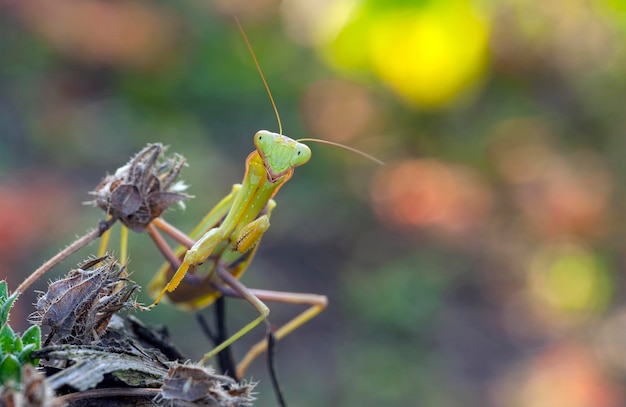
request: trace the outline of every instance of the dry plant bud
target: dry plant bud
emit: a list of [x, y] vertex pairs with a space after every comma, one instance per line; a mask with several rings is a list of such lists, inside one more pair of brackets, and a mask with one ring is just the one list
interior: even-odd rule
[[50, 284], [47, 292], [39, 297], [36, 306], [36, 312], [32, 315], [33, 322], [50, 327], [51, 331], [45, 342], [49, 343], [54, 336], [58, 336], [61, 343], [74, 344], [87, 344], [100, 337], [104, 332], [114, 313], [124, 307], [134, 305], [127, 300], [139, 286], [128, 287], [129, 281], [126, 277], [125, 268], [121, 266], [109, 255], [91, 260], [70, 271], [68, 275]]
[[36, 368], [29, 364], [25, 364], [22, 368], [22, 376], [21, 390], [17, 390], [10, 386], [5, 386], [0, 389], [0, 406], [12, 406], [19, 407], [23, 406], [36, 407], [59, 407], [63, 405], [61, 401], [55, 397], [54, 393], [46, 381], [44, 376], [38, 372]]
[[205, 406], [236, 407], [250, 407], [254, 398], [251, 393], [256, 384], [251, 383], [238, 383], [231, 378], [226, 376], [218, 375], [210, 368], [199, 365], [195, 365], [174, 363], [170, 368], [161, 388], [161, 392], [158, 398], [159, 405], [182, 405]]
[[118, 219], [126, 226], [134, 231], [141, 232], [147, 227], [154, 218], [159, 217], [171, 204], [178, 203], [182, 206], [184, 200], [191, 197], [183, 192], [187, 187], [182, 181], [176, 181], [186, 160], [178, 154], [166, 159], [161, 156], [166, 149], [161, 143], [149, 144], [132, 158], [127, 164], [117, 169], [114, 175], [107, 175], [91, 194], [95, 195], [95, 199], [91, 203], [101, 208], [114, 219]]

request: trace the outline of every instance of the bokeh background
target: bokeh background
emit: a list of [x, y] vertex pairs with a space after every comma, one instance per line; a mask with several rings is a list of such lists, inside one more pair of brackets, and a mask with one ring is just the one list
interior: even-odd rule
[[[331, 302], [326, 312], [278, 344], [277, 364], [286, 396], [291, 406], [422, 406], [609, 407], [626, 405], [626, 310], [625, 305], [626, 193], [626, 3], [622, 0], [292, 0], [278, 1], [6, 0], [0, 4], [0, 275], [14, 287], [42, 262], [104, 217], [100, 209], [81, 204], [106, 173], [112, 172], [148, 142], [162, 142], [189, 160], [183, 176], [194, 199], [164, 216], [186, 231], [243, 177], [243, 161], [252, 148], [252, 136], [257, 129], [277, 130], [276, 120], [255, 66], [231, 15], [239, 15], [274, 94], [287, 136], [317, 137], [358, 147], [388, 162], [383, 168], [346, 151], [313, 145], [314, 158], [279, 193], [271, 228], [243, 281], [250, 287], [327, 294]], [[168, 326], [173, 340], [195, 361], [210, 347], [192, 317], [164, 304], [139, 318]], [[146, 284], [162, 262], [146, 235], [131, 235], [130, 268], [137, 283]], [[249, 377], [260, 381], [257, 407], [276, 405], [262, 359], [251, 368]], [[255, 315], [249, 306], [233, 299], [227, 303], [231, 328], [241, 326]], [[29, 292], [20, 301], [11, 322], [23, 330], [37, 294]], [[93, 244], [54, 269], [38, 288], [98, 250]], [[271, 321], [278, 325], [297, 312], [288, 306], [272, 305]], [[265, 333], [261, 327], [234, 346], [239, 356]]]

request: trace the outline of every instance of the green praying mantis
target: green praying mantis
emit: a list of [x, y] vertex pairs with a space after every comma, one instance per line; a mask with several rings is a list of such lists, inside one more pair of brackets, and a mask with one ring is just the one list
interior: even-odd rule
[[[274, 332], [275, 339], [280, 339], [318, 314], [326, 307], [327, 299], [324, 295], [293, 293], [249, 289], [238, 280], [250, 263], [261, 239], [270, 226], [269, 219], [276, 204], [273, 198], [278, 191], [292, 176], [295, 167], [305, 164], [311, 158], [311, 151], [307, 146], [282, 135], [260, 130], [254, 135], [255, 150], [246, 159], [246, 171], [242, 183], [234, 185], [231, 192], [207, 215], [191, 234], [192, 240], [186, 241], [168, 224], [160, 218], [155, 219], [147, 230], [151, 237], [161, 246], [157, 228], [182, 242], [184, 246], [176, 252], [176, 257], [183, 256], [182, 262], [175, 272], [168, 262], [164, 265], [149, 286], [150, 292], [157, 295], [154, 303], [148, 309], [157, 305], [166, 293], [171, 301], [187, 309], [199, 309], [208, 306], [221, 295], [244, 298], [259, 312], [258, 316], [222, 343], [203, 356], [202, 363], [207, 361], [265, 320], [269, 314], [269, 309], [264, 301], [309, 305], [307, 309]], [[237, 376], [241, 377], [250, 363], [267, 348], [266, 342], [262, 341], [253, 347], [237, 366]], [[200, 269], [201, 263], [206, 265]]]
[[[145, 229], [167, 260], [149, 285], [149, 291], [155, 298], [154, 302], [143, 309], [152, 309], [167, 295], [170, 301], [180, 307], [189, 310], [197, 310], [208, 306], [221, 296], [239, 297], [246, 300], [257, 310], [258, 316], [203, 356], [201, 363], [206, 362], [267, 319], [270, 311], [265, 302], [277, 302], [304, 305], [308, 307], [273, 333], [276, 340], [281, 339], [323, 311], [327, 304], [327, 297], [323, 295], [250, 289], [238, 280], [254, 258], [260, 241], [269, 228], [271, 215], [277, 204], [273, 199], [282, 186], [292, 177], [295, 168], [309, 162], [312, 152], [302, 141], [314, 141], [338, 146], [360, 154], [380, 164], [379, 160], [357, 150], [332, 142], [314, 139], [294, 140], [283, 135], [278, 112], [269, 88], [245, 32], [237, 20], [239, 28], [252, 55], [278, 119], [279, 133], [260, 130], [254, 136], [255, 150], [246, 158], [243, 182], [233, 185], [231, 192], [212, 209], [188, 236], [160, 217], [155, 218]], [[237, 366], [236, 376], [241, 378], [252, 361], [267, 349], [267, 341], [263, 340], [252, 347]], [[182, 245], [173, 252], [159, 232], [167, 234]], [[125, 246], [127, 234], [123, 226], [122, 242]], [[121, 257], [125, 260], [126, 250], [122, 249]]]

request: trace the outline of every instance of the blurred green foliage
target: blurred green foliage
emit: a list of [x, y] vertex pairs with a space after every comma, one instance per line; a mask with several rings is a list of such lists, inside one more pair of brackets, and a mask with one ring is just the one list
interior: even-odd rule
[[14, 302], [18, 295], [18, 293], [9, 296], [7, 286], [5, 281], [0, 281], [0, 385], [4, 385], [21, 386], [22, 365], [27, 364], [38, 365], [38, 359], [32, 359], [30, 355], [32, 351], [40, 349], [41, 345], [41, 335], [39, 326], [33, 325], [24, 332], [21, 336], [16, 334], [8, 323], [10, 310]]

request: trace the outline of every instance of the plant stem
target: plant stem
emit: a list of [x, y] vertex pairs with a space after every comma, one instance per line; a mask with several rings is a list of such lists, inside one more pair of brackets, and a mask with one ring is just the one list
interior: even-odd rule
[[33, 283], [50, 270], [69, 256], [99, 237], [107, 230], [111, 227], [115, 220], [111, 219], [112, 220], [100, 222], [99, 226], [89, 231], [84, 235], [78, 238], [68, 246], [60, 251], [54, 256], [45, 262], [21, 283], [16, 290], [16, 292], [22, 293], [30, 287]]

